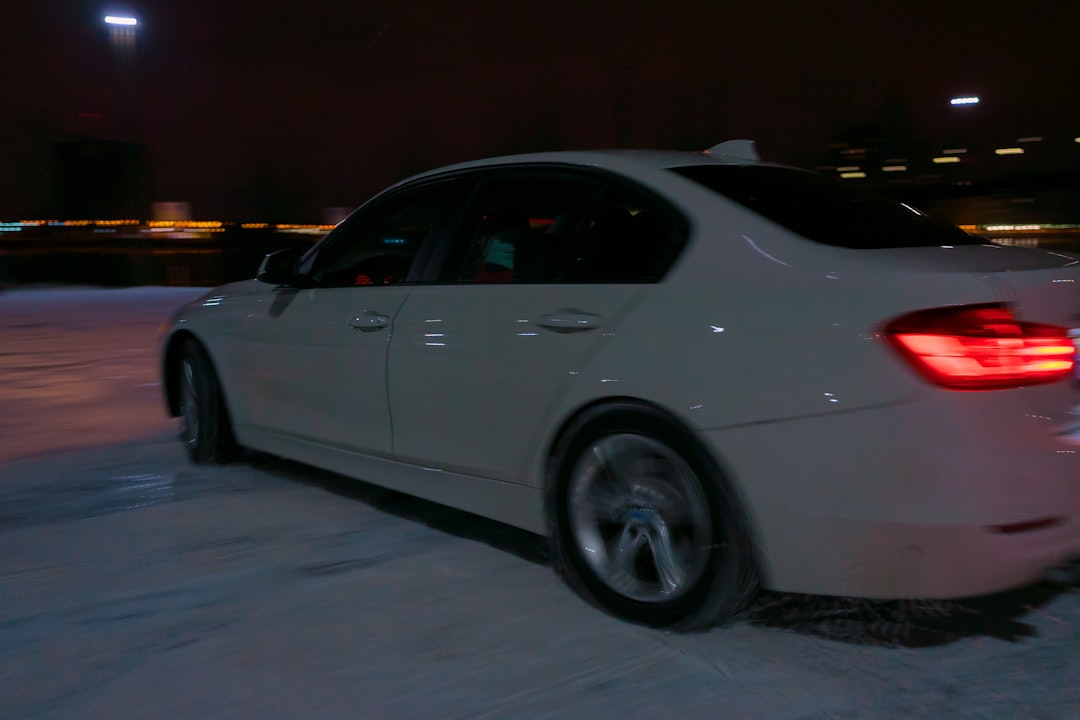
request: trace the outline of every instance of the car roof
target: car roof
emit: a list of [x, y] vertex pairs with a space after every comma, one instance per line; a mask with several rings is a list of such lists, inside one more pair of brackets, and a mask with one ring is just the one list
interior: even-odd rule
[[524, 164], [557, 164], [587, 166], [617, 170], [635, 166], [639, 168], [662, 169], [692, 165], [771, 165], [760, 160], [751, 140], [734, 140], [721, 143], [707, 150], [699, 152], [643, 149], [633, 150], [579, 150], [544, 152], [498, 156], [454, 164], [424, 172], [401, 181], [394, 186], [461, 171]]

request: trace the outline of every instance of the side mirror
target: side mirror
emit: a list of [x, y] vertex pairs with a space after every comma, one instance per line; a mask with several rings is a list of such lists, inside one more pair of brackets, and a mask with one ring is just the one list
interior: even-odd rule
[[267, 254], [263, 259], [256, 275], [257, 280], [268, 284], [279, 285], [292, 285], [299, 279], [299, 263], [303, 252], [297, 248], [290, 248]]

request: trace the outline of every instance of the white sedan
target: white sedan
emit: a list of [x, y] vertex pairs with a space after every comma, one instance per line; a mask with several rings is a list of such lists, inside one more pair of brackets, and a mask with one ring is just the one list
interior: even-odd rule
[[443, 168], [400, 182], [369, 201], [305, 254], [290, 250], [268, 256], [255, 279], [218, 288], [175, 314], [162, 350], [167, 402], [194, 462], [221, 462], [238, 445], [307, 463], [550, 536], [557, 569], [582, 596], [620, 618], [680, 630], [707, 628], [741, 610], [757, 589], [884, 598], [946, 598], [987, 593], [1026, 584], [1080, 553], [1080, 393], [1074, 343], [1080, 327], [1080, 258], [1061, 253], [989, 244], [911, 209], [802, 170], [762, 163], [748, 141], [730, 141], [705, 152], [560, 152], [496, 158]]

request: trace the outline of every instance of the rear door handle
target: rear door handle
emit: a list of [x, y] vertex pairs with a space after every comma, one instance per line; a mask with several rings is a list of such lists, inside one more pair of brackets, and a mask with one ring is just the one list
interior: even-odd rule
[[377, 312], [372, 310], [366, 310], [361, 314], [356, 316], [349, 321], [349, 325], [355, 329], [367, 332], [383, 329], [389, 326], [390, 320], [389, 316]]
[[570, 308], [538, 316], [534, 322], [540, 326], [558, 333], [568, 333], [592, 330], [600, 326], [602, 320], [601, 316]]

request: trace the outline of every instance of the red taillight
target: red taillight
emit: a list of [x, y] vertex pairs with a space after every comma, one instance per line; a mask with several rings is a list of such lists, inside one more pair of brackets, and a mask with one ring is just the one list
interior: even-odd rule
[[1065, 329], [1055, 326], [1018, 321], [1005, 305], [987, 304], [941, 308], [916, 312], [889, 323], [884, 330], [884, 336], [929, 381], [949, 389], [974, 390], [1009, 388], [1056, 381], [1068, 377], [1074, 368], [1076, 350]]

